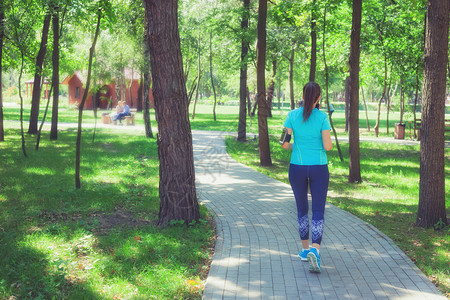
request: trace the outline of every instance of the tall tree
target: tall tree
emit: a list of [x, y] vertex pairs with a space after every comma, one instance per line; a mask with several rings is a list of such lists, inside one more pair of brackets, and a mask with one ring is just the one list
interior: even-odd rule
[[353, 183], [357, 182], [361, 182], [360, 161], [359, 129], [359, 73], [360, 51], [361, 16], [362, 10], [362, 0], [353, 0], [353, 12], [352, 23], [349, 66], [350, 66], [350, 102], [349, 125], [349, 182]]
[[192, 135], [188, 115], [188, 102], [183, 70], [178, 27], [178, 0], [145, 0], [146, 19], [148, 23], [149, 45], [153, 84], [153, 90], [158, 126], [158, 152], [160, 164], [160, 182], [159, 187], [160, 205], [158, 225], [164, 226], [171, 220], [183, 220], [187, 223], [198, 220], [200, 216], [195, 184], [194, 162], [193, 157]]
[[43, 65], [46, 53], [48, 36], [51, 18], [51, 13], [49, 9], [45, 16], [43, 25], [41, 41], [39, 50], [37, 55], [36, 60], [34, 75], [34, 80], [32, 96], [30, 119], [28, 134], [36, 134], [38, 131], [38, 123], [39, 111], [41, 92], [41, 84], [43, 73]]
[[78, 117], [78, 124], [76, 144], [76, 167], [75, 178], [76, 188], [81, 188], [80, 172], [81, 156], [81, 140], [82, 130], [81, 132], [82, 123], [83, 109], [88, 95], [90, 91], [90, 87], [92, 68], [93, 59], [95, 48], [100, 31], [100, 24], [102, 16], [102, 8], [99, 8], [97, 12], [97, 23], [93, 40], [92, 45], [90, 49], [89, 58], [88, 72], [85, 90], [80, 104], [78, 108], [79, 112]]
[[265, 92], [265, 68], [266, 46], [266, 31], [267, 9], [267, 0], [259, 0], [257, 35], [258, 35], [257, 42], [257, 92], [258, 114], [259, 147], [260, 153], [260, 162], [261, 166], [272, 166], [270, 151], [267, 117], [268, 117], [268, 110]]
[[4, 8], [5, 10], [4, 1], [5, 0], [0, 0], [0, 142], [5, 140], [4, 139], [4, 132], [3, 111], [3, 85], [2, 74], [3, 50], [4, 25], [5, 13]]
[[428, 0], [427, 5], [424, 57], [424, 73], [422, 97], [423, 101], [422, 111], [420, 166], [420, 178], [419, 201], [417, 221], [418, 226], [429, 227], [440, 221], [447, 225], [447, 218], [445, 204], [445, 175], [444, 142], [445, 101], [446, 83], [446, 69], [448, 61], [448, 44], [450, 4], [448, 0]]
[[58, 3], [52, 2], [52, 22], [53, 40], [52, 63], [52, 80], [53, 96], [52, 117], [50, 137], [50, 140], [57, 140], [57, 136], [58, 126], [57, 128], [58, 120], [59, 92], [59, 48], [60, 36], [59, 13], [59, 7]]
[[239, 115], [238, 134], [237, 141], [246, 141], [246, 117], [247, 83], [247, 57], [249, 50], [249, 43], [246, 32], [248, 28], [249, 24], [250, 12], [250, 0], [244, 0], [243, 5], [241, 25], [242, 34], [241, 41], [241, 55], [240, 78], [240, 89], [239, 93], [240, 97], [239, 104]]

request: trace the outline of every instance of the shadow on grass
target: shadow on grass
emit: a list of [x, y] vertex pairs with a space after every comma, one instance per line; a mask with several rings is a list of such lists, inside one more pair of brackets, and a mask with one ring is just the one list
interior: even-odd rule
[[[208, 226], [194, 226], [188, 231], [183, 225], [162, 229], [154, 227], [159, 207], [158, 188], [159, 176], [156, 141], [129, 134], [111, 135], [97, 131], [96, 143], [91, 143], [92, 130], [83, 132], [82, 156], [82, 189], [75, 189], [75, 132], [67, 131], [60, 132], [58, 141], [50, 142], [46, 132], [42, 137], [39, 151], [31, 149], [35, 141], [33, 137], [27, 137], [28, 158], [23, 157], [20, 147], [20, 133], [16, 130], [9, 130], [4, 143], [0, 143], [0, 248], [0, 298], [7, 297], [49, 299], [53, 297], [79, 299], [102, 299], [122, 293], [150, 296], [160, 287], [162, 297], [170, 298], [182, 295], [191, 296], [201, 294], [201, 290], [193, 291], [184, 285], [183, 279], [178, 279], [178, 286], [157, 281], [157, 275], [166, 281], [172, 281], [168, 273], [182, 278], [181, 274], [186, 273], [193, 277], [198, 276], [202, 270], [195, 270], [199, 262], [209, 257], [203, 247], [210, 242], [201, 238], [210, 236]], [[152, 272], [155, 276], [145, 277]]]

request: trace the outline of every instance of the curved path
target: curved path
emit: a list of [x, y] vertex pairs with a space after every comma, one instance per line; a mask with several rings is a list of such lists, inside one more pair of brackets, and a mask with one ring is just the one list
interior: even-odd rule
[[214, 213], [217, 226], [217, 240], [215, 252], [204, 292], [203, 299], [406, 299], [446, 299], [430, 281], [392, 241], [377, 229], [347, 212], [329, 204], [326, 208], [324, 236], [321, 251], [322, 274], [313, 274], [308, 271], [308, 263], [301, 262], [297, 255], [301, 246], [297, 229], [295, 204], [290, 186], [263, 175], [231, 159], [226, 152], [224, 142], [225, 133], [197, 131], [193, 131], [194, 153], [197, 187], [200, 200]]

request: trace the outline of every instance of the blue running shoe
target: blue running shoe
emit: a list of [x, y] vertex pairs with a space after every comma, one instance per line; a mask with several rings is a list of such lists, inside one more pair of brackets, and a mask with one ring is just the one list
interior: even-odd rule
[[307, 254], [311, 251], [308, 249], [302, 249], [300, 253], [297, 255], [300, 257], [301, 261], [305, 261], [306, 262], [308, 261], [307, 256]]
[[321, 272], [320, 261], [320, 256], [317, 249], [312, 247], [307, 255], [307, 259], [309, 263], [309, 271], [315, 273], [319, 273]]

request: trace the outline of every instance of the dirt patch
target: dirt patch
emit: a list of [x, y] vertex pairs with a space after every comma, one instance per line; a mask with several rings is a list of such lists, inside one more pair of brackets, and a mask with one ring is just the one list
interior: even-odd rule
[[128, 228], [133, 228], [147, 226], [153, 223], [151, 221], [140, 218], [134, 213], [128, 211], [122, 210], [118, 210], [110, 213], [102, 212], [93, 212], [87, 215], [87, 220], [88, 224], [92, 225], [92, 230], [94, 233], [101, 234], [107, 233], [110, 229], [123, 227]]

